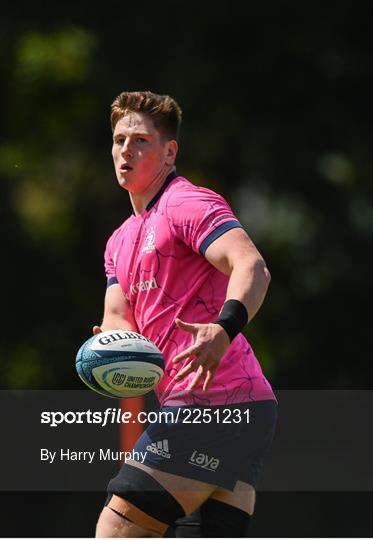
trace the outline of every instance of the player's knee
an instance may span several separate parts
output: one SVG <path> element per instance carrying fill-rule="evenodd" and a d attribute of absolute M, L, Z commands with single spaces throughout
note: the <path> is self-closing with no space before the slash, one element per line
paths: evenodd
<path fill-rule="evenodd" d="M 162 536 L 154 531 L 148 530 L 130 521 L 124 516 L 118 514 L 110 508 L 105 507 L 102 512 L 97 523 L 95 538 L 136 538 L 157 537 Z"/>
<path fill-rule="evenodd" d="M 96 527 L 95 538 L 111 538 L 121 536 L 125 537 L 126 522 L 119 516 L 105 507 L 102 511 L 99 517 Z"/>
<path fill-rule="evenodd" d="M 185 515 L 184 510 L 178 501 L 161 484 L 140 468 L 125 464 L 118 475 L 110 482 L 108 487 L 109 495 L 106 502 L 106 507 L 119 519 L 124 518 L 127 522 L 126 526 L 127 530 L 132 526 L 133 532 L 138 533 L 136 526 L 146 532 L 146 536 L 163 536 L 170 525 L 179 518 Z M 108 521 L 115 525 L 115 519 L 108 517 Z M 133 534 L 130 536 L 139 536 L 139 534 Z"/>
<path fill-rule="evenodd" d="M 209 499 L 201 506 L 200 512 L 201 518 L 201 536 L 205 538 L 214 537 L 219 537 L 223 538 L 232 537 L 247 537 L 248 535 L 251 516 L 242 510 L 217 500 Z"/>

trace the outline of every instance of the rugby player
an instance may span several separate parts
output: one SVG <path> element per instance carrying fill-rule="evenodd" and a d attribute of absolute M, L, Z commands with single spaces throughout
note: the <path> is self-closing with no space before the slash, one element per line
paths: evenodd
<path fill-rule="evenodd" d="M 256 482 L 263 458 L 272 440 L 277 414 L 276 399 L 251 347 L 241 332 L 261 306 L 271 278 L 263 259 L 223 197 L 207 188 L 197 186 L 177 173 L 175 167 L 181 111 L 174 99 L 149 92 L 123 92 L 112 103 L 111 118 L 113 137 L 112 154 L 118 184 L 128 192 L 134 212 L 109 238 L 105 254 L 107 284 L 102 325 L 93 327 L 94 334 L 111 329 L 133 329 L 151 339 L 163 353 L 165 360 L 165 374 L 155 390 L 162 410 L 173 411 L 178 421 L 151 423 L 136 443 L 135 450 L 147 454 L 144 463 L 133 461 L 124 464 L 117 476 L 109 482 L 107 500 L 97 524 L 96 537 L 160 537 L 165 535 L 169 526 L 200 508 L 202 537 L 246 537 L 248 524 L 254 511 Z"/>

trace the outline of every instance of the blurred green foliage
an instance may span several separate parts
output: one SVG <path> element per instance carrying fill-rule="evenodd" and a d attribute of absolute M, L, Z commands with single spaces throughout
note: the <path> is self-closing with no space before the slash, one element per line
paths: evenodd
<path fill-rule="evenodd" d="M 16 51 L 16 82 L 24 92 L 34 92 L 37 85 L 47 81 L 53 85 L 73 85 L 86 78 L 91 68 L 94 39 L 90 33 L 78 28 L 67 28 L 48 35 L 32 32 L 22 34 L 18 40 Z"/>
<path fill-rule="evenodd" d="M 94 8 L 85 0 L 71 8 L 68 4 L 39 9 L 26 5 L 16 17 L 4 15 L 0 62 L 3 75 L 0 153 L 2 250 L 5 256 L 1 265 L 3 309 L 1 383 L 3 388 L 81 388 L 74 369 L 74 354 L 101 316 L 105 280 L 101 261 L 107 236 L 130 212 L 127 196 L 118 189 L 110 157 L 111 139 L 108 115 L 111 101 L 122 90 L 148 89 L 173 95 L 183 108 L 184 116 L 178 171 L 196 183 L 209 186 L 225 195 L 268 263 L 273 279 L 264 307 L 246 332 L 275 388 L 370 387 L 370 322 L 373 220 L 372 83 L 369 17 L 364 9 L 352 9 L 350 2 L 330 3 L 314 2 L 309 6 L 286 2 L 251 6 L 249 17 L 241 4 L 191 2 L 175 19 L 175 4 L 167 0 L 157 8 L 152 4 L 139 7 L 111 2 Z"/>

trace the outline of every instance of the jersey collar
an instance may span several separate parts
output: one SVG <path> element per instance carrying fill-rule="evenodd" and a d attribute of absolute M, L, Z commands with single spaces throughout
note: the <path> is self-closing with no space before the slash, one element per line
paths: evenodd
<path fill-rule="evenodd" d="M 146 207 L 146 211 L 149 211 L 155 204 L 159 199 L 165 190 L 172 181 L 173 180 L 178 176 L 175 169 L 170 172 L 161 188 L 151 200 Z"/>

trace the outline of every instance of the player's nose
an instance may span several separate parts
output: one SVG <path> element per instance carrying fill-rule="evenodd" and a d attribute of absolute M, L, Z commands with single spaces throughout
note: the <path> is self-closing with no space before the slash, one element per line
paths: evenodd
<path fill-rule="evenodd" d="M 128 139 L 124 141 L 124 142 L 121 149 L 121 155 L 124 157 L 128 157 L 132 156 L 131 143 L 129 140 L 130 139 Z"/>

